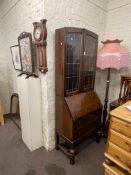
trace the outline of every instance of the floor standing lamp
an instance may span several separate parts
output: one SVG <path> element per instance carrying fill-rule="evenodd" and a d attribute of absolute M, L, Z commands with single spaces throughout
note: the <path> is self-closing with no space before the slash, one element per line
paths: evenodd
<path fill-rule="evenodd" d="M 108 69 L 106 85 L 106 89 L 105 96 L 104 104 L 102 116 L 102 135 L 105 136 L 106 134 L 106 124 L 107 114 L 108 96 L 109 91 L 110 77 L 110 69 L 112 68 L 119 69 L 123 67 L 127 67 L 128 64 L 129 54 L 125 48 L 120 45 L 120 43 L 124 40 L 120 40 L 116 39 L 117 40 L 110 40 L 102 41 L 103 45 L 104 44 L 102 48 L 100 50 L 97 57 L 97 67 L 99 67 L 101 69 Z"/>

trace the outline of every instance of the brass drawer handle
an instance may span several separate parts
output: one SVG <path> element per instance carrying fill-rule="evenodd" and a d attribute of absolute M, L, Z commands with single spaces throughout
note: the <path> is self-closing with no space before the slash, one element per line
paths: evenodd
<path fill-rule="evenodd" d="M 127 163 L 127 165 L 130 169 L 131 167 L 131 160 L 128 160 Z"/>
<path fill-rule="evenodd" d="M 123 129 L 122 131 L 119 127 L 117 130 L 121 133 L 123 134 Z"/>
<path fill-rule="evenodd" d="M 118 159 L 119 159 L 121 158 L 117 155 L 114 156 Z"/>
<path fill-rule="evenodd" d="M 125 125 L 127 128 L 131 126 L 127 125 L 129 124 L 125 124 Z"/>
<path fill-rule="evenodd" d="M 127 142 L 124 143 L 129 146 L 131 145 Z"/>
<path fill-rule="evenodd" d="M 125 131 L 123 129 L 119 128 L 117 129 L 121 134 L 125 134 Z"/>
<path fill-rule="evenodd" d="M 126 142 L 125 143 L 129 148 L 129 152 L 131 152 L 131 147 L 130 143 Z"/>

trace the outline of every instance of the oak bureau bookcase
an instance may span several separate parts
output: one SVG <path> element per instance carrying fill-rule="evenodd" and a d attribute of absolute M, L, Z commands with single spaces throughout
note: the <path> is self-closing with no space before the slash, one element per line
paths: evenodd
<path fill-rule="evenodd" d="M 102 106 L 100 101 L 97 95 L 94 91 L 95 72 L 96 66 L 96 61 L 98 41 L 98 36 L 94 33 L 85 29 L 76 28 L 72 27 L 66 27 L 64 28 L 56 29 L 55 39 L 56 41 L 56 75 L 56 82 L 55 80 L 56 88 L 56 145 L 57 149 L 61 149 L 69 156 L 71 164 L 74 164 L 75 149 L 75 145 L 79 143 L 87 137 L 93 133 L 97 133 L 100 127 L 101 121 L 101 114 Z M 60 137 L 64 139 L 70 146 L 67 153 L 60 143 Z"/>

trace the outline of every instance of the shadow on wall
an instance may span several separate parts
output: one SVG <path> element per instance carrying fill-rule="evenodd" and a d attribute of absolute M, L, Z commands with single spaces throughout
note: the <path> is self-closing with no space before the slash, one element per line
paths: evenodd
<path fill-rule="evenodd" d="M 4 115 L 5 114 L 9 113 L 10 108 L 9 110 L 10 102 L 10 98 L 9 94 L 8 85 L 6 82 L 2 81 L 2 83 L 0 80 L 0 99 L 2 103 L 4 111 Z"/>

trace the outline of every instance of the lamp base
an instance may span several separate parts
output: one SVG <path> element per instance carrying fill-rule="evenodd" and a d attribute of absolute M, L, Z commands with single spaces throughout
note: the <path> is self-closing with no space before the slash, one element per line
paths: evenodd
<path fill-rule="evenodd" d="M 101 133 L 102 137 L 106 137 L 107 138 L 106 122 L 107 118 L 107 112 L 108 98 L 109 89 L 110 79 L 110 68 L 108 68 L 107 78 L 106 85 L 105 99 L 104 102 L 105 102 L 104 105 L 102 115 L 103 118 L 102 125 Z"/>

